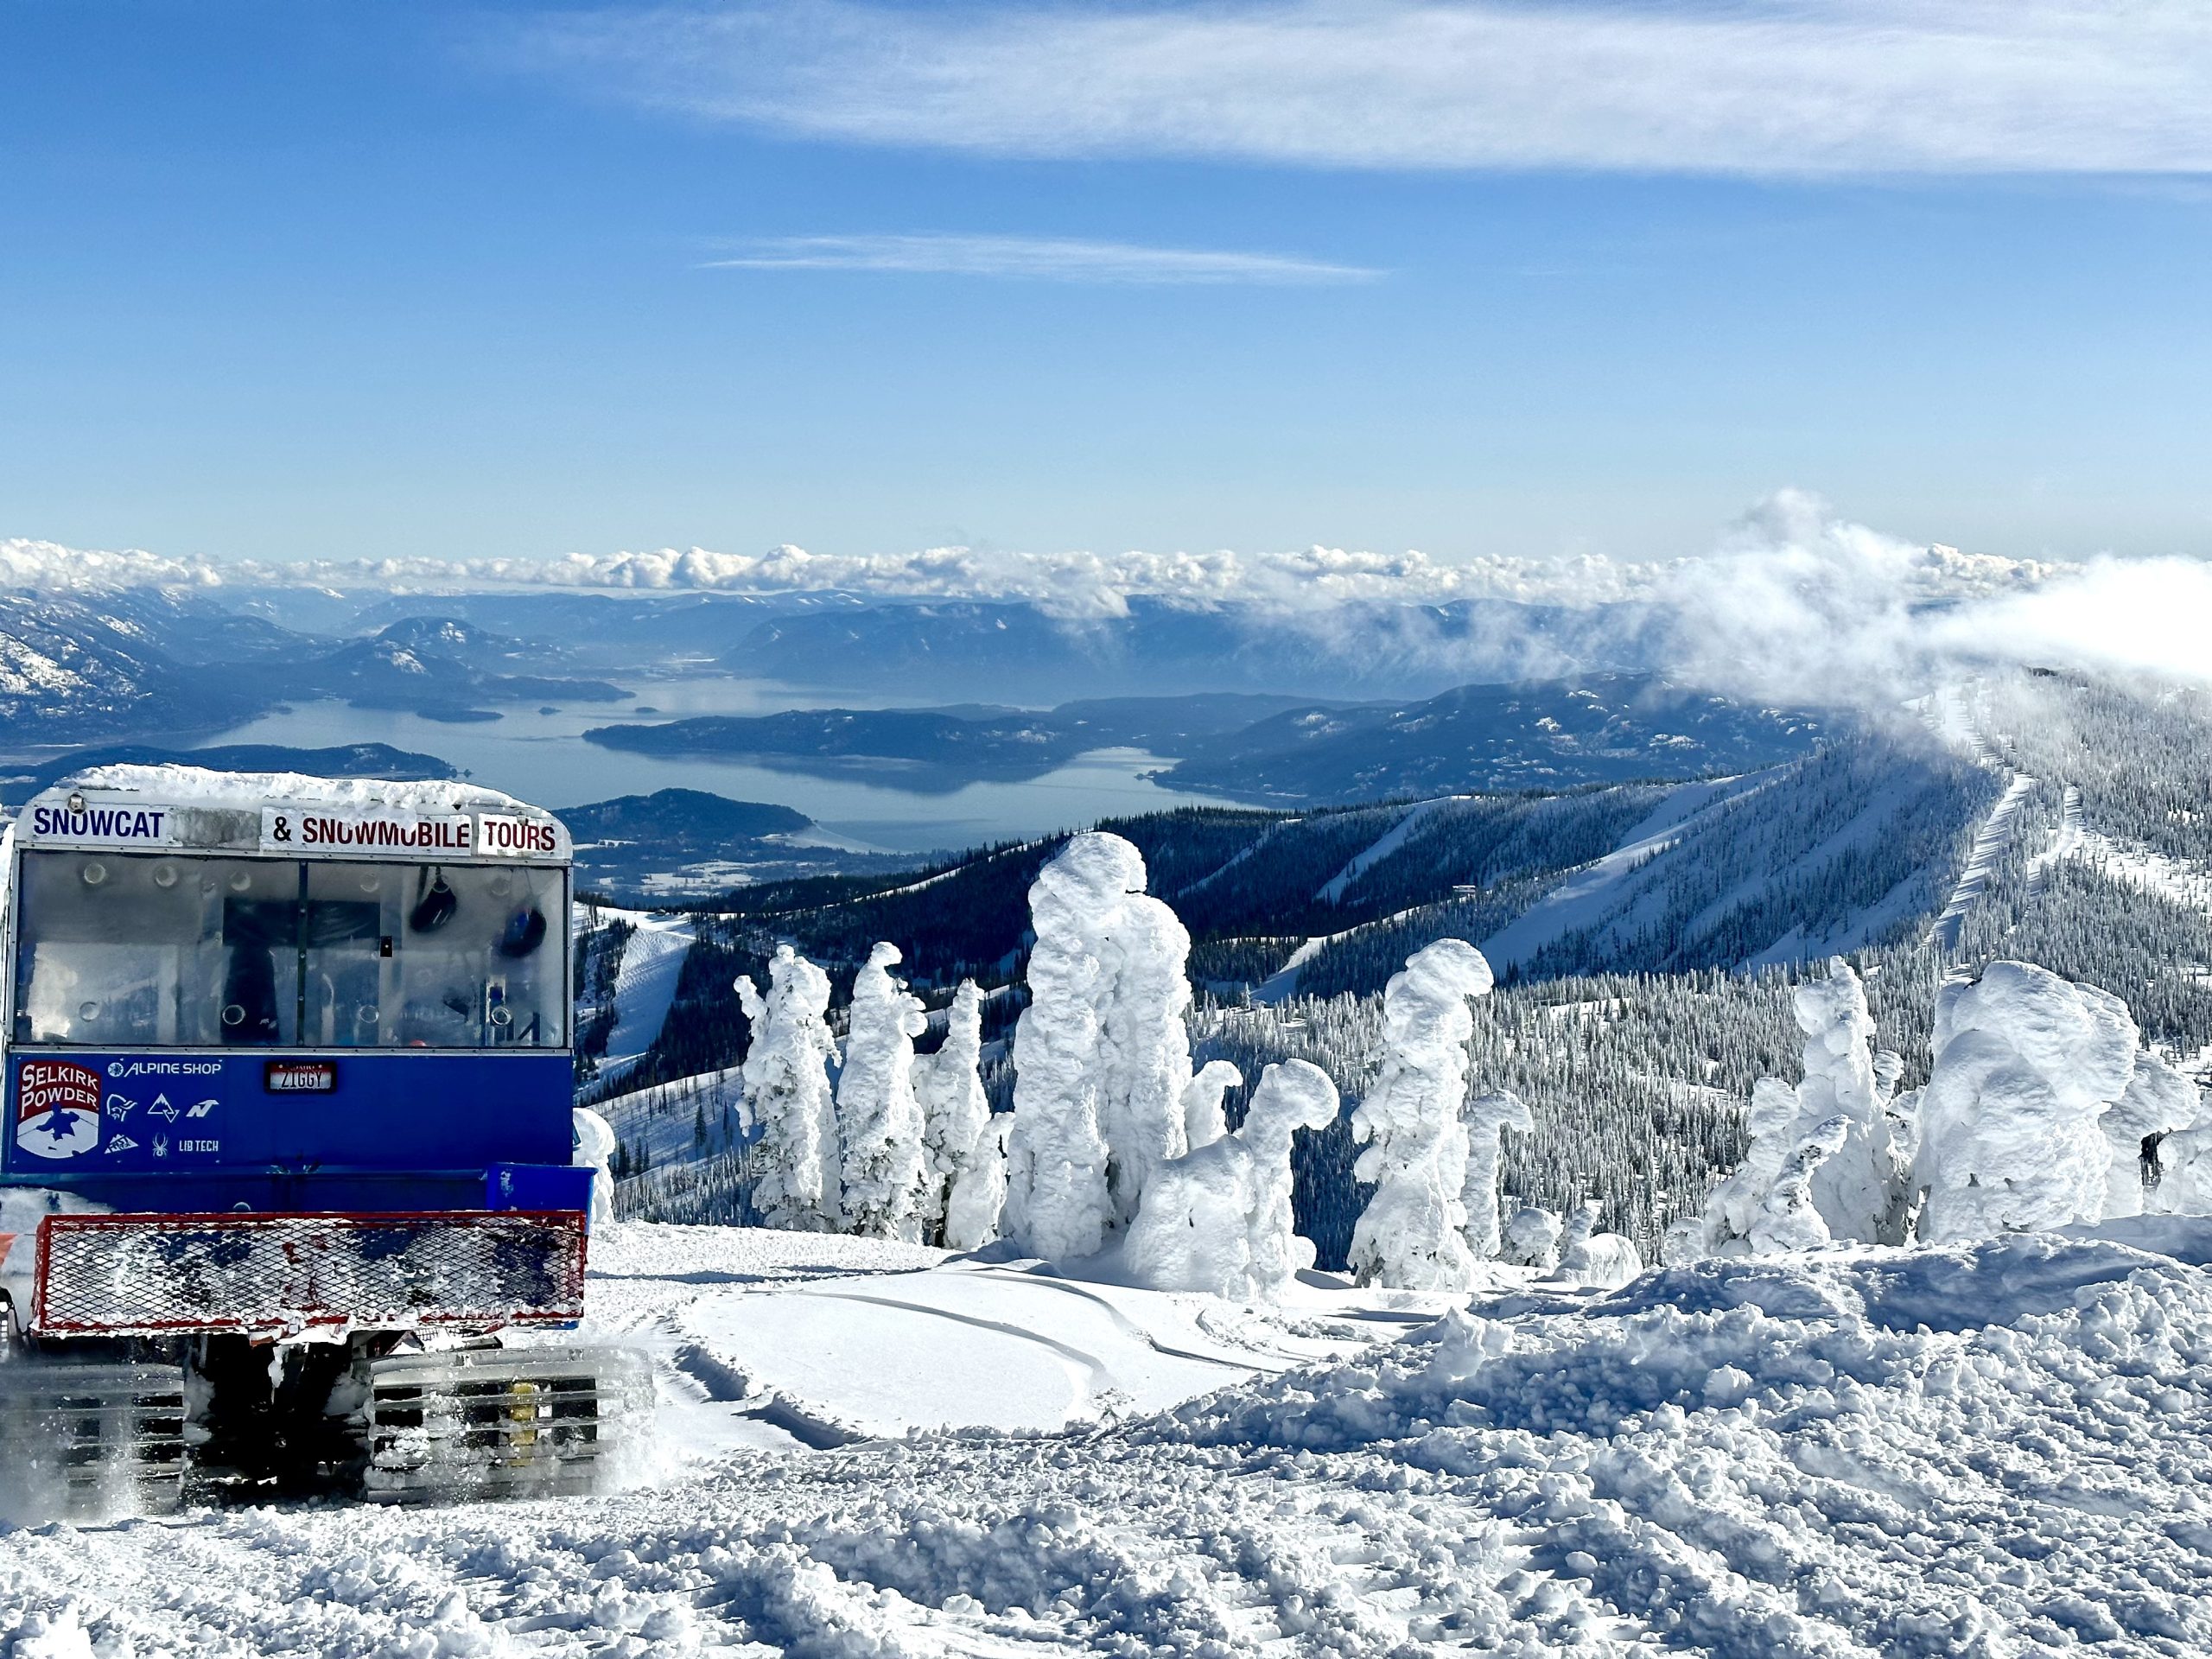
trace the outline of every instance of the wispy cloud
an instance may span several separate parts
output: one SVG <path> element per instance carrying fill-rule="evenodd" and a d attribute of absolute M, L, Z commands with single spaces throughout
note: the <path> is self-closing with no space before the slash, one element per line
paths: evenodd
<path fill-rule="evenodd" d="M 710 268 L 936 273 L 1075 282 L 1140 284 L 1230 284 L 1313 285 L 1369 281 L 1384 274 L 1373 269 L 1272 254 L 1160 247 L 1080 239 L 1007 235 L 871 234 L 775 238 L 743 244 L 725 257 L 704 262 Z"/>
<path fill-rule="evenodd" d="M 1546 0 L 1215 0 L 1209 3 L 1023 3 L 1005 0 L 913 8 L 850 0 L 732 0 L 543 16 L 505 48 L 525 64 L 608 94 L 703 118 L 826 138 L 1028 156 L 1179 156 L 1373 168 L 1565 168 L 1782 175 L 1925 173 L 2212 172 L 2212 9 L 2199 0 L 1687 0 L 1662 6 Z"/>

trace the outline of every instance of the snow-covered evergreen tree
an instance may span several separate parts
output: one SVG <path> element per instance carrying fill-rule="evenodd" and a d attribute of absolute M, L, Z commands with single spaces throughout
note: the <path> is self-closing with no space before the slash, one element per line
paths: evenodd
<path fill-rule="evenodd" d="M 996 1160 L 998 1151 L 981 1145 L 992 1113 L 980 1073 L 982 1039 L 982 995 L 973 980 L 962 980 L 948 1008 L 946 1036 L 936 1053 L 917 1057 L 913 1063 L 914 1088 L 922 1109 L 929 1175 L 922 1212 L 925 1230 L 933 1236 L 943 1232 L 948 1197 L 972 1161 L 986 1154 Z M 995 1237 L 998 1217 L 995 1211 L 988 1221 Z M 1002 1169 L 998 1184 L 1003 1192 Z"/>
<path fill-rule="evenodd" d="M 2163 1169 L 2164 1141 L 2173 1131 L 2190 1129 L 2198 1124 L 2202 1109 L 2197 1090 L 2189 1078 L 2157 1054 L 2145 1051 L 2136 1054 L 2134 1069 L 2126 1090 L 2098 1122 L 2113 1154 L 2107 1173 L 2104 1217 L 2110 1219 L 2141 1214 L 2148 1208 L 2145 1182 L 2145 1147 L 2156 1146 L 2158 1166 Z"/>
<path fill-rule="evenodd" d="M 1618 1233 L 1597 1230 L 1602 1206 L 1594 1198 L 1578 1204 L 1567 1222 L 1554 1277 L 1593 1288 L 1614 1288 L 1630 1281 L 1643 1271 L 1643 1263 L 1631 1240 Z"/>
<path fill-rule="evenodd" d="M 1337 1116 L 1341 1103 L 1334 1084 L 1317 1066 L 1294 1061 L 1266 1068 L 1241 1127 L 1156 1170 L 1128 1236 L 1125 1262 L 1135 1278 L 1155 1288 L 1202 1291 L 1243 1301 L 1274 1300 L 1313 1259 L 1313 1245 L 1293 1230 L 1291 1154 L 1293 1131 L 1326 1128 Z"/>
<path fill-rule="evenodd" d="M 1351 1117 L 1351 1135 L 1364 1145 L 1355 1166 L 1356 1178 L 1376 1186 L 1353 1232 L 1349 1263 L 1361 1282 L 1418 1289 L 1455 1290 L 1470 1287 L 1476 1276 L 1475 1260 L 1464 1236 L 1468 1217 L 1460 1198 L 1467 1177 L 1468 1137 L 1461 1115 L 1466 1090 L 1467 1045 L 1473 1026 L 1468 1001 L 1491 991 L 1491 968 L 1477 948 L 1464 941 L 1446 938 L 1418 950 L 1385 987 L 1382 1062 L 1376 1082 Z"/>
<path fill-rule="evenodd" d="M 1123 891 L 1094 937 L 1108 968 L 1105 996 L 1100 1006 L 1100 1128 L 1109 1152 L 1108 1179 L 1114 1211 L 1109 1230 L 1122 1230 L 1134 1220 L 1151 1177 L 1164 1163 L 1187 1150 L 1184 1096 L 1193 1079 L 1185 1015 L 1192 1001 L 1185 969 L 1191 944 L 1188 933 L 1168 905 L 1146 893 L 1147 874 L 1139 850 L 1117 836 L 1090 835 L 1076 837 L 1062 857 L 1092 856 L 1116 869 Z"/>
<path fill-rule="evenodd" d="M 612 1128 L 599 1112 L 582 1106 L 572 1109 L 572 1163 L 594 1169 L 589 1214 L 590 1224 L 594 1228 L 614 1218 L 614 1179 L 610 1170 L 618 1140 Z"/>
<path fill-rule="evenodd" d="M 1923 1136 L 1917 1178 L 1929 1188 L 1923 1228 L 1938 1241 L 1971 1240 L 2016 1230 L 2037 1230 L 2100 1219 L 2105 1209 L 2113 1152 L 2099 1121 L 2129 1084 L 2138 1051 L 2138 1028 L 2121 1001 L 2096 987 L 2075 985 L 2032 963 L 2001 962 L 1991 963 L 1978 982 L 1953 982 L 1942 989 L 1936 1014 L 1935 1064 L 1919 1109 Z"/>
<path fill-rule="evenodd" d="M 828 1068 L 836 1056 L 825 1017 L 831 990 L 827 975 L 785 945 L 779 947 L 770 964 L 770 988 L 764 996 L 748 976 L 735 980 L 736 993 L 752 1028 L 751 1044 L 742 1066 L 746 1089 L 741 1122 L 747 1134 L 757 1137 L 753 1147 L 753 1206 L 766 1225 L 796 1230 L 836 1231 L 842 1223 L 839 1138 Z"/>
<path fill-rule="evenodd" d="M 1525 1206 L 1516 1211 L 1503 1225 L 1499 1260 L 1548 1272 L 1558 1267 L 1563 1229 L 1562 1220 L 1556 1213 L 1536 1206 Z"/>
<path fill-rule="evenodd" d="M 998 1239 L 1007 1188 L 1007 1147 L 1014 1124 L 1013 1115 L 1001 1113 L 989 1117 L 980 1128 L 948 1192 L 942 1242 L 946 1248 L 957 1250 L 976 1250 Z"/>
<path fill-rule="evenodd" d="M 1468 1247 L 1478 1259 L 1495 1258 L 1500 1252 L 1502 1237 L 1498 1179 L 1502 1160 L 1503 1131 L 1508 1128 L 1524 1134 L 1534 1132 L 1533 1116 L 1525 1103 L 1510 1091 L 1494 1091 L 1475 1097 L 1464 1113 L 1469 1150 L 1460 1199 L 1467 1217 L 1463 1230 Z"/>
<path fill-rule="evenodd" d="M 1850 1144 L 1861 1126 L 1846 1113 L 1838 1112 L 1813 1127 L 1783 1160 L 1750 1228 L 1748 1243 L 1754 1254 L 1779 1254 L 1819 1249 L 1832 1242 L 1834 1236 L 1820 1205 L 1816 1180 L 1821 1170 Z"/>
<path fill-rule="evenodd" d="M 1102 1011 L 1114 995 L 1112 954 L 1103 939 L 1142 868 L 1133 849 L 1115 836 L 1078 836 L 1040 872 L 1028 895 L 1035 941 L 1028 965 L 1029 1006 L 1019 1016 L 1014 1043 L 1016 1078 L 1002 1232 L 1025 1251 L 1047 1260 L 1083 1256 L 1102 1249 L 1116 1216 L 1108 1181 L 1109 1149 L 1101 1124 L 1108 1066 L 1102 1052 Z"/>
<path fill-rule="evenodd" d="M 1228 1132 L 1224 1104 L 1226 1093 L 1242 1084 L 1242 1074 L 1232 1063 L 1215 1058 L 1198 1069 L 1183 1093 L 1183 1113 L 1187 1148 L 1192 1150 L 1217 1141 Z"/>
<path fill-rule="evenodd" d="M 1088 1254 L 1128 1227 L 1154 1170 L 1186 1150 L 1185 1092 L 1193 1082 L 1186 1025 L 1188 934 L 1166 904 L 1147 895 L 1144 861 L 1133 844 L 1109 833 L 1077 835 L 1040 873 L 1030 893 L 1035 944 L 1028 967 L 1032 1001 L 1018 1022 L 1014 1046 L 1016 1118 L 1010 1153 L 1007 1231 L 1026 1248 L 1048 1256 Z"/>
<path fill-rule="evenodd" d="M 848 1230 L 858 1235 L 920 1243 L 929 1183 L 923 1111 L 915 1093 L 913 1038 L 927 1027 L 923 1003 L 888 971 L 902 959 L 895 944 L 878 943 L 855 978 L 843 1067 L 836 1097 L 842 1151 L 842 1211 Z"/>

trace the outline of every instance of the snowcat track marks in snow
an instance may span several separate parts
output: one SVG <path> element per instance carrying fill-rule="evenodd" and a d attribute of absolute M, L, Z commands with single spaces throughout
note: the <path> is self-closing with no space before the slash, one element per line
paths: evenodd
<path fill-rule="evenodd" d="M 391 1502 L 575 1494 L 602 1490 L 615 1478 L 614 1463 L 650 1420 L 654 1389 L 648 1362 L 635 1351 L 577 1344 L 397 1355 L 361 1362 L 353 1372 L 357 1417 L 367 1455 L 362 1495 L 375 1501 Z"/>
<path fill-rule="evenodd" d="M 9 1499 L 0 1509 L 27 1511 L 5 1518 L 91 1520 L 117 1513 L 161 1514 L 178 1508 L 188 1464 L 186 1380 L 182 1367 L 171 1364 L 92 1362 L 22 1357 L 0 1362 L 0 1490 Z"/>

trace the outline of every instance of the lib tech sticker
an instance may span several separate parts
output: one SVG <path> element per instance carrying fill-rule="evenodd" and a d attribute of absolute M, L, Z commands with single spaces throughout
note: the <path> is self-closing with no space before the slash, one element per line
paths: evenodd
<path fill-rule="evenodd" d="M 96 1071 L 68 1061 L 27 1060 L 18 1064 L 16 1145 L 21 1150 L 40 1158 L 56 1160 L 73 1159 L 94 1151 L 99 1143 L 102 1081 Z"/>

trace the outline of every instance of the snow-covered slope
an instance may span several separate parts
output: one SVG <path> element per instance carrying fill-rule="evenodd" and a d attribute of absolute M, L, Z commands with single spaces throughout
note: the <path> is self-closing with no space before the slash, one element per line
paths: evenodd
<path fill-rule="evenodd" d="M 622 1497 L 437 1510 L 252 1509 L 94 1529 L 0 1534 L 0 1647 L 18 1655 L 731 1653 L 764 1656 L 1330 1655 L 1870 1655 L 2197 1654 L 2212 1645 L 2212 1510 L 2198 1454 L 2212 1416 L 2212 1224 L 2117 1224 L 2108 1237 L 2025 1236 L 1979 1246 L 1716 1262 L 1649 1274 L 1612 1295 L 1522 1289 L 1352 1357 L 1245 1380 L 1157 1414 L 1044 1435 L 972 1432 L 811 1446 L 756 1413 L 735 1367 L 668 1354 L 671 1424 L 696 1455 Z M 914 1280 L 814 1280 L 806 1293 L 757 1287 L 823 1270 L 918 1266 L 911 1247 L 726 1236 L 740 1255 L 687 1230 L 620 1230 L 603 1242 L 593 1300 L 604 1323 L 670 1330 L 829 1288 L 842 1292 L 871 1388 L 913 1402 L 941 1384 L 925 1354 L 861 1332 L 873 1288 L 909 1300 Z M 1042 1319 L 1089 1305 L 1056 1291 L 991 1310 Z M 969 1294 L 973 1268 L 923 1274 L 932 1301 Z M 1018 1393 L 981 1376 L 970 1388 L 981 1406 Z"/>
<path fill-rule="evenodd" d="M 599 1077 L 609 1082 L 618 1079 L 647 1053 L 660 1032 L 674 999 L 684 957 L 695 939 L 694 925 L 687 916 L 601 909 L 607 919 L 626 921 L 635 929 L 626 944 L 613 992 L 618 1018 L 599 1063 Z"/>

